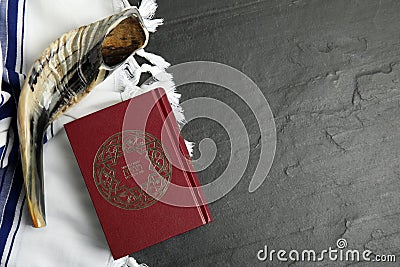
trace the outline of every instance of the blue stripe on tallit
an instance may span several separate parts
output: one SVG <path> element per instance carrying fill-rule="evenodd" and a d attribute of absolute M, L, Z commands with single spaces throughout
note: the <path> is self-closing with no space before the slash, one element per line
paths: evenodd
<path fill-rule="evenodd" d="M 4 254 L 8 256 L 6 262 L 0 262 L 1 266 L 7 266 L 16 234 L 19 228 L 21 214 L 16 218 L 16 210 L 21 194 L 23 186 L 23 180 L 21 166 L 19 158 L 19 145 L 17 133 L 16 114 L 17 104 L 21 88 L 20 83 L 20 73 L 22 69 L 22 62 L 17 62 L 18 41 L 18 36 L 23 36 L 23 32 L 17 33 L 19 23 L 23 23 L 23 19 L 18 23 L 18 9 L 21 2 L 18 0 L 0 0 L 0 39 L 3 53 L 7 50 L 7 54 L 3 54 L 2 63 L 5 58 L 5 69 L 2 78 L 2 90 L 11 94 L 11 98 L 7 103 L 0 107 L 0 119 L 12 117 L 11 129 L 8 132 L 14 134 L 14 142 L 7 142 L 2 149 L 3 152 L 9 150 L 8 146 L 13 145 L 8 158 L 8 164 L 2 169 L 0 169 L 0 202 L 2 222 L 0 226 L 0 259 L 2 259 Z M 23 8 L 22 13 L 25 9 L 25 0 L 23 0 Z M 24 29 L 23 24 L 19 29 Z M 24 48 L 21 47 L 21 54 Z M 20 41 L 22 45 L 23 37 Z M 3 47 L 5 43 L 8 47 Z M 12 241 L 7 243 L 7 239 Z M 22 53 L 20 57 L 22 61 Z M 8 134 L 7 138 L 11 137 Z"/>

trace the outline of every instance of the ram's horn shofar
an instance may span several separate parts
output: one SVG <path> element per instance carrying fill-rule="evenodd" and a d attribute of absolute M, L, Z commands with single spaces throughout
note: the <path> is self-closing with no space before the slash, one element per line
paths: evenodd
<path fill-rule="evenodd" d="M 28 205 L 34 227 L 42 228 L 46 225 L 43 183 L 43 140 L 46 129 L 52 121 L 85 96 L 95 86 L 101 82 L 115 69 L 137 50 L 146 46 L 148 39 L 148 32 L 145 28 L 141 17 L 137 9 L 133 7 L 89 25 L 81 27 L 65 34 L 51 44 L 43 53 L 39 59 L 35 61 L 28 75 L 21 91 L 18 108 L 18 127 L 22 165 Z"/>

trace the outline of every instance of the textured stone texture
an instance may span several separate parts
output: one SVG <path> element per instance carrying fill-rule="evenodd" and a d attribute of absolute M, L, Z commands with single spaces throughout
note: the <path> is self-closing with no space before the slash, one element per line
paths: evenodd
<path fill-rule="evenodd" d="M 202 84 L 196 84 L 180 87 L 184 100 L 205 95 L 222 100 L 234 108 L 244 121 L 249 132 L 251 147 L 251 161 L 241 182 L 224 198 L 210 205 L 215 222 L 152 247 L 134 255 L 139 260 L 154 266 L 288 266 L 378 266 L 372 263 L 325 262 L 317 264 L 292 262 L 286 263 L 259 262 L 255 254 L 266 245 L 275 249 L 314 249 L 318 251 L 335 246 L 337 238 L 346 238 L 350 248 L 369 249 L 376 253 L 391 253 L 400 256 L 400 171 L 398 157 L 400 150 L 400 53 L 400 1 L 392 0 L 279 0 L 274 1 L 224 0 L 202 1 L 169 0 L 160 2 L 158 16 L 165 18 L 166 23 L 153 37 L 148 50 L 157 52 L 174 64 L 195 60 L 206 60 L 225 63 L 242 71 L 255 81 L 269 101 L 276 120 L 278 141 L 275 161 L 265 183 L 254 193 L 249 193 L 247 189 L 260 153 L 258 128 L 250 109 L 233 94 L 219 87 Z M 197 119 L 184 128 L 184 136 L 197 143 L 207 136 L 217 142 L 218 154 L 213 164 L 199 175 L 203 183 L 211 181 L 222 173 L 229 159 L 230 145 L 227 133 L 214 122 L 204 119 Z M 379 266 L 398 266 L 395 264 L 381 264 Z"/>

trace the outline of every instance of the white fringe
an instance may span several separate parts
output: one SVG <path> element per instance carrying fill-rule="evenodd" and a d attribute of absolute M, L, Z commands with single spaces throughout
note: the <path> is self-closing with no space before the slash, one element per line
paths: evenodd
<path fill-rule="evenodd" d="M 158 5 L 155 0 L 143 0 L 140 5 L 138 9 L 143 19 L 153 19 L 153 18 L 158 7 Z"/>
<path fill-rule="evenodd" d="M 163 23 L 163 19 L 153 19 L 158 6 L 155 0 L 143 0 L 140 5 L 138 9 L 143 19 L 144 23 L 146 27 L 149 32 L 155 32 L 158 26 L 162 25 Z"/>
<path fill-rule="evenodd" d="M 190 157 L 193 157 L 193 151 L 195 144 L 194 142 L 190 142 L 186 140 L 184 140 L 185 143 L 189 153 Z"/>
<path fill-rule="evenodd" d="M 156 31 L 159 26 L 163 25 L 163 19 L 151 19 L 153 20 L 147 19 L 143 19 L 144 24 L 146 28 L 149 32 L 154 33 Z"/>
<path fill-rule="evenodd" d="M 159 67 L 160 68 L 165 69 L 169 67 L 170 67 L 170 63 L 168 63 L 165 59 L 160 56 L 156 55 L 152 53 L 147 52 L 143 49 L 141 49 L 137 51 L 136 54 L 137 55 L 146 59 L 151 63 L 154 65 Z"/>
<path fill-rule="evenodd" d="M 141 264 L 137 263 L 137 261 L 132 257 L 126 256 L 126 257 L 116 260 L 113 263 L 110 267 L 149 267 L 145 264 Z"/>

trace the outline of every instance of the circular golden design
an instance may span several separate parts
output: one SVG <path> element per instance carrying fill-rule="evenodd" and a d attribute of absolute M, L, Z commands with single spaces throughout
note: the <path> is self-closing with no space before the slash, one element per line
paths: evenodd
<path fill-rule="evenodd" d="M 148 133 L 137 130 L 129 130 L 115 134 L 110 137 L 101 145 L 96 154 L 93 164 L 93 176 L 95 184 L 101 196 L 111 204 L 122 209 L 131 210 L 138 210 L 146 208 L 154 204 L 164 195 L 168 188 L 172 175 L 172 166 L 170 162 L 163 146 L 159 139 Z M 136 181 L 142 181 L 140 187 Z"/>

